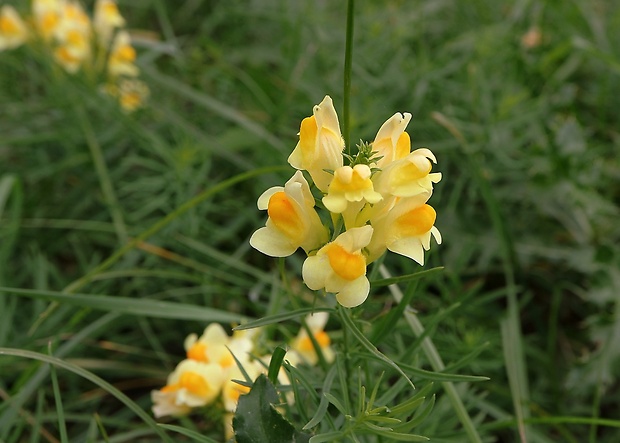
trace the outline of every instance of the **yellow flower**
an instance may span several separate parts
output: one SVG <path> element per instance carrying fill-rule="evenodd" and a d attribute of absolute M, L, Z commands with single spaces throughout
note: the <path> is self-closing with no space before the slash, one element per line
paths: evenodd
<path fill-rule="evenodd" d="M 405 157 L 394 161 L 386 165 L 384 169 L 376 174 L 375 179 L 377 190 L 382 193 L 400 197 L 408 197 L 423 193 L 432 192 L 433 188 L 433 183 L 438 183 L 441 179 L 441 173 L 430 173 L 432 166 L 431 161 L 436 164 L 436 159 L 433 153 L 429 150 L 425 148 L 421 148 L 412 152 Z"/>
<path fill-rule="evenodd" d="M 52 37 L 60 23 L 63 5 L 64 2 L 60 0 L 33 0 L 32 5 L 33 16 L 35 27 L 40 35 L 45 41 L 49 41 Z"/>
<path fill-rule="evenodd" d="M 221 325 L 217 323 L 211 323 L 204 331 L 200 338 L 195 334 L 190 334 L 186 339 L 184 344 L 187 354 L 187 358 L 197 361 L 207 363 L 214 363 L 219 365 L 224 372 L 231 370 L 235 365 L 235 360 L 233 354 L 238 360 L 246 359 L 253 347 L 252 339 L 254 331 L 236 331 L 232 337 L 228 335 Z"/>
<path fill-rule="evenodd" d="M 138 76 L 139 70 L 135 64 L 136 56 L 136 51 L 131 45 L 131 40 L 128 31 L 119 31 L 114 38 L 108 60 L 108 72 L 112 77 L 121 76 Z"/>
<path fill-rule="evenodd" d="M 315 290 L 324 288 L 328 292 L 336 293 L 337 301 L 345 307 L 354 307 L 364 302 L 368 295 L 370 287 L 369 281 L 366 277 L 366 256 L 361 252 L 370 242 L 374 229 L 369 225 L 350 229 L 338 236 L 334 241 L 327 244 L 320 249 L 316 255 L 308 257 L 305 261 L 302 268 L 302 275 L 305 283 L 310 289 Z"/>
<path fill-rule="evenodd" d="M 3 5 L 0 9 L 0 51 L 16 48 L 26 41 L 28 37 L 28 31 L 25 24 L 15 9 L 9 5 Z"/>
<path fill-rule="evenodd" d="M 371 179 L 371 171 L 368 165 L 358 164 L 353 167 L 347 166 L 343 166 L 335 170 L 333 178 L 328 187 L 328 193 L 322 200 L 326 208 L 333 213 L 343 213 L 347 208 L 349 202 L 359 202 L 363 200 L 372 204 L 379 202 L 383 198 L 381 194 L 375 191 L 373 183 Z"/>
<path fill-rule="evenodd" d="M 410 138 L 408 134 L 404 132 L 406 127 L 411 119 L 411 114 L 407 113 L 402 114 L 396 113 L 382 125 L 378 132 L 372 145 L 373 151 L 377 151 L 376 157 L 382 157 L 377 163 L 377 168 L 383 168 L 388 164 L 394 161 L 402 158 L 408 155 L 410 151 Z"/>
<path fill-rule="evenodd" d="M 327 232 L 314 208 L 314 198 L 311 193 L 309 186 L 301 171 L 297 171 L 284 187 L 273 187 L 264 192 L 258 199 L 258 209 L 267 210 L 269 216 L 265 227 L 259 229 L 251 237 L 250 244 L 256 249 L 267 255 L 275 257 L 283 257 L 291 255 L 301 246 L 307 253 L 319 247 L 327 241 Z"/>
<path fill-rule="evenodd" d="M 209 364 L 188 359 L 182 361 L 169 376 L 166 385 L 160 390 L 151 392 L 153 404 L 153 412 L 156 417 L 168 415 L 182 415 L 187 413 L 191 408 L 204 406 L 212 402 L 219 394 L 225 379 L 220 366 L 216 364 Z"/>
<path fill-rule="evenodd" d="M 305 321 L 313 336 L 318 344 L 325 359 L 329 363 L 333 361 L 335 355 L 331 347 L 331 339 L 324 329 L 329 317 L 328 312 L 317 312 L 306 317 Z M 301 328 L 298 334 L 291 343 L 291 351 L 287 354 L 287 358 L 290 358 L 292 352 L 301 357 L 307 364 L 314 365 L 318 362 L 318 357 L 311 339 L 305 329 Z"/>
<path fill-rule="evenodd" d="M 385 212 L 375 220 L 370 220 L 375 230 L 371 241 L 367 248 L 369 252 L 369 262 L 373 261 L 382 255 L 386 249 L 412 259 L 421 265 L 424 265 L 424 250 L 429 250 L 431 235 L 440 245 L 442 240 L 440 232 L 434 225 L 436 217 L 436 211 L 426 203 L 431 193 L 421 193 L 412 197 L 400 199 L 389 212 Z"/>
<path fill-rule="evenodd" d="M 342 152 L 344 148 L 344 142 L 342 137 L 336 112 L 330 97 L 326 95 L 322 102 L 314 107 L 312 116 L 304 119 L 301 124 L 298 143 L 287 160 L 294 168 L 308 171 L 317 187 L 325 193 L 333 176 L 324 170 L 334 171 L 343 165 Z"/>
<path fill-rule="evenodd" d="M 116 3 L 112 0 L 97 0 L 95 6 L 93 23 L 100 42 L 104 47 L 108 45 L 115 29 L 123 26 L 125 22 L 118 9 Z"/>

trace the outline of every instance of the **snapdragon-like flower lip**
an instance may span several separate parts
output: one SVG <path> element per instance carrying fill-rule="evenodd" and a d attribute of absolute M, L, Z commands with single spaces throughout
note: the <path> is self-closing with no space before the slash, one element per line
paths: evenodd
<path fill-rule="evenodd" d="M 350 307 L 359 305 L 367 298 L 370 287 L 366 274 L 366 258 L 361 251 L 370 243 L 373 233 L 373 228 L 367 224 L 366 226 L 350 229 L 339 235 L 334 241 L 327 244 L 318 251 L 316 255 L 307 258 L 302 267 L 302 274 L 304 281 L 309 288 L 315 290 L 324 289 L 328 292 L 335 293 L 338 301 L 343 300 L 343 306 Z"/>
<path fill-rule="evenodd" d="M 297 171 L 284 187 L 273 187 L 264 192 L 259 198 L 257 204 L 259 209 L 268 211 L 269 217 L 264 227 L 257 230 L 250 239 L 251 246 L 267 255 L 275 257 L 283 257 L 291 255 L 300 247 L 308 252 L 319 247 L 327 241 L 327 230 L 323 225 L 314 207 L 315 202 L 308 184 L 301 171 Z"/>

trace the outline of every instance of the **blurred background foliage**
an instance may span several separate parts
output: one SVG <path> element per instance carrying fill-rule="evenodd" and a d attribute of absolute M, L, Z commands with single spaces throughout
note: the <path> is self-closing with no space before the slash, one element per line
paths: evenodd
<path fill-rule="evenodd" d="M 487 441 L 516 441 L 513 425 L 502 423 L 512 417 L 513 410 L 498 322 L 506 313 L 506 266 L 514 270 L 530 389 L 529 408 L 532 417 L 573 416 L 618 418 L 620 362 L 620 124 L 620 9 L 614 0 L 534 1 L 357 1 L 352 90 L 352 140 L 372 140 L 380 124 L 395 112 L 411 112 L 412 146 L 432 148 L 444 177 L 431 200 L 445 242 L 431 251 L 428 266 L 445 266 L 444 274 L 419 284 L 412 305 L 424 321 L 457 302 L 462 302 L 430 332 L 445 361 L 454 362 L 489 343 L 464 372 L 491 377 L 489 382 L 476 384 L 464 402 L 483 417 L 480 431 Z M 152 91 L 146 108 L 127 115 L 81 76 L 68 76 L 24 48 L 0 54 L 0 285 L 60 291 L 106 259 L 129 237 L 136 236 L 203 190 L 238 173 L 265 166 L 283 164 L 296 143 L 300 122 L 327 93 L 341 112 L 346 2 L 267 0 L 236 2 L 216 0 L 118 2 L 138 50 L 141 75 Z M 247 239 L 265 220 L 254 203 L 263 190 L 286 181 L 292 171 L 284 170 L 239 183 L 183 214 L 78 292 L 180 301 L 259 316 L 269 311 L 277 262 L 250 249 Z M 80 345 L 81 363 L 121 387 L 148 410 L 148 391 L 158 386 L 182 352 L 182 337 L 205 327 L 196 322 L 120 317 Z M 65 342 L 102 314 L 62 306 L 36 328 L 32 326 L 48 303 L 0 294 L 0 345 L 45 352 L 48 340 Z M 77 380 L 67 384 L 68 409 L 99 411 L 111 429 L 130 429 L 132 413 L 107 403 L 104 392 L 87 391 Z M 573 424 L 537 426 L 533 441 L 618 441 L 618 429 Z M 22 390 L 38 365 L 24 360 L 1 360 L 0 388 L 6 397 Z M 89 151 L 91 143 L 101 146 L 118 204 L 114 223 Z M 441 425 L 450 408 L 440 403 L 422 431 L 440 441 L 464 441 Z M 385 262 L 394 274 L 418 271 L 416 263 L 391 256 Z M 370 313 L 389 307 L 389 296 L 377 291 L 365 305 Z M 0 431 L 1 438 L 19 442 L 28 420 Z M 33 410 L 50 401 L 49 386 L 38 386 L 39 399 L 25 404 Z M 297 280 L 301 256 L 286 264 L 291 280 Z M 86 434 L 93 421 L 76 419 L 76 435 Z M 412 332 L 398 329 L 405 344 Z M 23 2 L 8 2 L 23 10 Z"/>

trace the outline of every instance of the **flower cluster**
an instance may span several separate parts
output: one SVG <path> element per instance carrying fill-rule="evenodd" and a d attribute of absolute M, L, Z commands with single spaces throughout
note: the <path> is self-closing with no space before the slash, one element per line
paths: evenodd
<path fill-rule="evenodd" d="M 123 28 L 125 21 L 119 12 L 115 0 L 97 0 L 92 20 L 77 0 L 32 0 L 31 14 L 25 21 L 11 5 L 5 5 L 0 8 L 0 51 L 16 48 L 24 44 L 30 44 L 36 47 L 42 47 L 46 53 L 51 54 L 55 62 L 71 75 L 83 70 L 103 79 L 104 84 L 102 90 L 117 98 L 123 109 L 133 111 L 143 103 L 149 92 L 148 87 L 136 78 L 140 71 L 135 64 L 136 52 L 132 45 L 129 33 Z"/>
<path fill-rule="evenodd" d="M 232 415 L 236 408 L 239 397 L 248 392 L 249 388 L 234 381 L 245 379 L 240 367 L 247 373 L 252 380 L 262 373 L 266 373 L 271 355 L 258 356 L 255 344 L 257 329 L 234 332 L 233 336 L 228 335 L 221 325 L 212 322 L 199 338 L 196 334 L 189 335 L 184 342 L 186 357 L 168 377 L 166 385 L 159 390 L 152 391 L 153 412 L 156 417 L 185 415 L 195 408 L 209 405 L 221 399 L 221 405 L 225 413 L 225 426 L 229 435 L 232 428 Z M 301 329 L 298 335 L 292 341 L 285 358 L 293 365 L 304 364 L 315 365 L 318 359 L 313 342 L 305 329 Z M 307 317 L 306 324 L 325 359 L 330 363 L 334 358 L 330 338 L 324 330 L 329 314 L 319 312 Z M 288 384 L 288 378 L 282 369 L 278 380 L 284 385 Z"/>
<path fill-rule="evenodd" d="M 258 198 L 258 209 L 267 210 L 268 217 L 265 227 L 258 229 L 251 237 L 250 244 L 259 251 L 274 257 L 290 256 L 300 247 L 308 254 L 301 271 L 304 281 L 310 289 L 335 293 L 339 303 L 346 307 L 358 306 L 366 300 L 370 287 L 366 274 L 367 265 L 378 258 L 387 250 L 406 256 L 424 265 L 424 250 L 429 250 L 431 237 L 441 244 L 441 235 L 435 226 L 436 212 L 427 202 L 433 192 L 433 184 L 441 181 L 441 174 L 430 172 L 437 159 L 429 149 L 422 148 L 411 151 L 411 140 L 405 129 L 412 116 L 408 113 L 396 113 L 382 125 L 372 143 L 361 143 L 355 156 L 346 153 L 337 115 L 330 97 L 326 96 L 322 102 L 314 107 L 313 115 L 300 122 L 299 142 L 287 160 L 297 171 L 283 187 L 271 187 Z M 307 171 L 320 196 L 316 199 L 329 213 L 333 228 L 330 232 L 317 211 L 315 197 L 302 171 Z"/>

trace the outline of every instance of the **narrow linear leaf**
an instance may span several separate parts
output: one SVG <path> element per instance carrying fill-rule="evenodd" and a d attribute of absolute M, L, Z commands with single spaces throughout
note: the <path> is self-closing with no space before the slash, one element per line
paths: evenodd
<path fill-rule="evenodd" d="M 291 319 L 303 316 L 315 312 L 328 312 L 332 313 L 336 311 L 331 308 L 303 308 L 293 311 L 269 316 L 242 324 L 232 329 L 235 330 L 243 330 L 256 328 L 282 322 Z"/>
<path fill-rule="evenodd" d="M 218 443 L 217 441 L 203 435 L 198 432 L 175 425 L 163 424 L 157 424 L 162 428 L 184 435 L 193 439 L 194 441 L 202 443 Z"/>
<path fill-rule="evenodd" d="M 140 418 L 165 442 L 174 443 L 167 434 L 166 434 L 143 408 L 137 404 L 123 393 L 109 383 L 92 373 L 84 369 L 58 358 L 35 352 L 26 350 L 0 347 L 0 356 L 7 355 L 42 361 L 67 370 L 76 374 L 92 382 L 103 389 L 123 403 Z"/>
<path fill-rule="evenodd" d="M 315 443 L 332 442 L 339 441 L 339 440 L 343 435 L 343 433 L 339 431 L 334 431 L 336 432 L 331 432 L 323 434 L 316 435 L 310 438 L 309 443 Z"/>
<path fill-rule="evenodd" d="M 0 292 L 33 298 L 42 299 L 101 310 L 119 312 L 126 314 L 160 318 L 168 318 L 190 320 L 195 320 L 203 322 L 210 322 L 233 323 L 238 322 L 242 319 L 241 315 L 231 313 L 211 308 L 179 303 L 146 299 L 138 299 L 116 296 L 79 294 L 72 294 L 59 292 L 13 288 L 0 287 Z"/>
<path fill-rule="evenodd" d="M 415 390 L 415 387 L 413 383 L 401 368 L 394 362 L 378 350 L 364 335 L 357 327 L 348 314 L 342 311 L 343 307 L 340 311 L 340 317 L 345 325 L 350 330 L 353 335 L 360 343 L 364 347 L 372 354 L 379 359 L 398 371 L 408 382 Z"/>
<path fill-rule="evenodd" d="M 302 429 L 305 430 L 309 429 L 319 424 L 325 415 L 327 411 L 329 404 L 329 400 L 324 394 L 321 398 L 320 403 L 313 417 Z M 332 366 L 327 374 L 322 388 L 323 394 L 329 393 L 334 379 L 337 373 L 336 366 Z M 314 393 L 314 390 L 309 391 Z"/>
<path fill-rule="evenodd" d="M 279 372 L 283 361 L 286 354 L 286 350 L 279 346 L 274 349 L 269 365 L 268 372 L 268 379 L 275 385 L 277 382 Z"/>
<path fill-rule="evenodd" d="M 444 372 L 436 372 L 422 369 L 397 361 L 395 364 L 408 373 L 421 379 L 433 381 L 448 382 L 478 382 L 491 380 L 490 378 L 485 376 L 467 375 L 456 374 Z M 351 353 L 352 356 L 359 356 L 365 359 L 370 358 L 382 360 L 374 354 L 360 353 Z"/>

